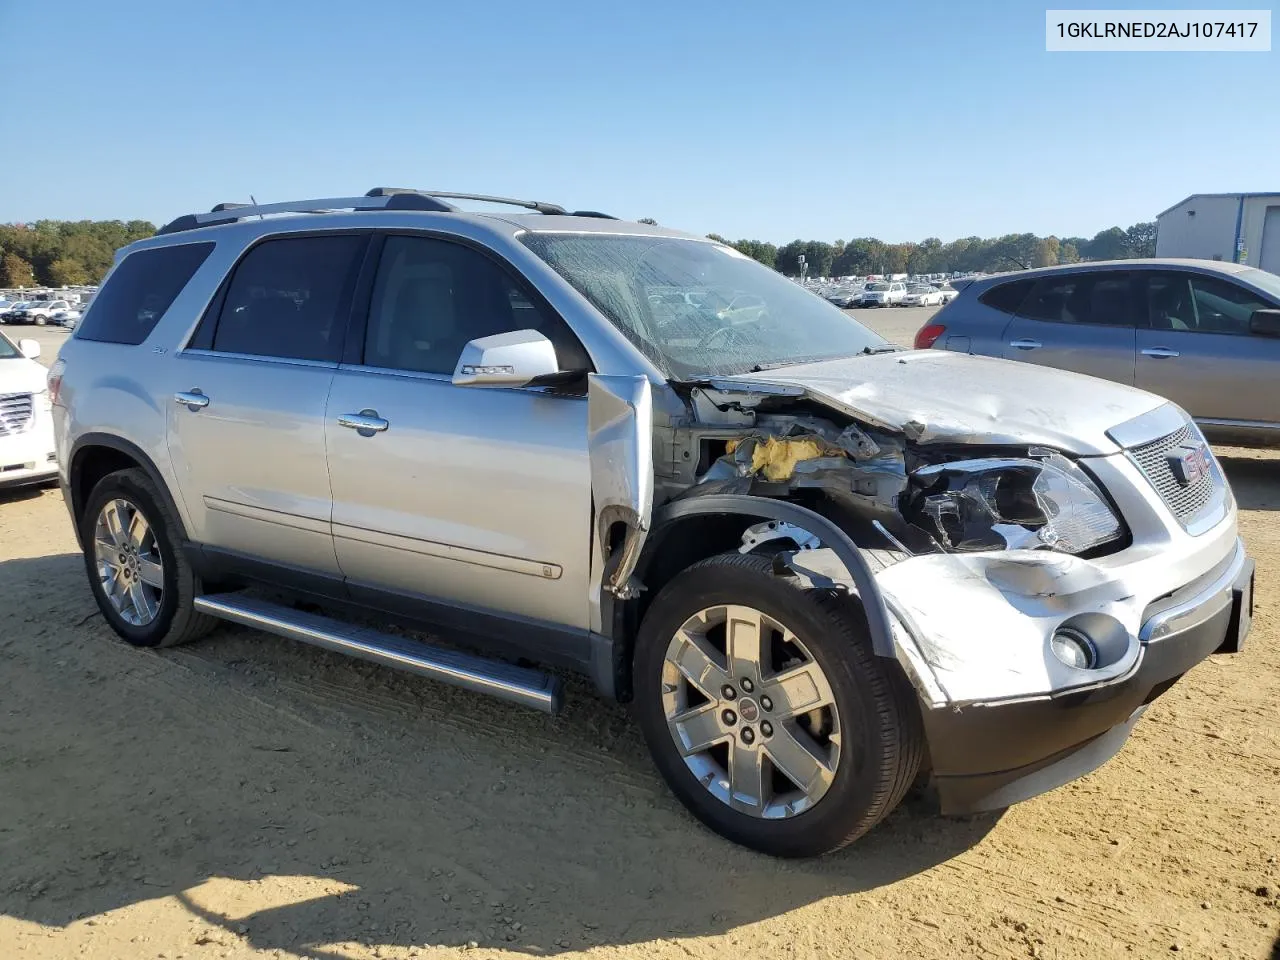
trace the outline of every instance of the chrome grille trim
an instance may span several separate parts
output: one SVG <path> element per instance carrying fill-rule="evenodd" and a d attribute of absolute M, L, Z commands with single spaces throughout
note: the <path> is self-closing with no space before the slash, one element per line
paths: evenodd
<path fill-rule="evenodd" d="M 31 428 L 33 422 L 34 398 L 33 393 L 11 393 L 9 394 L 0 394 L 0 436 L 7 436 L 21 433 Z"/>
<path fill-rule="evenodd" d="M 1182 426 L 1167 435 L 1129 448 L 1126 453 L 1184 528 L 1188 530 L 1209 511 L 1222 504 L 1226 487 L 1221 468 L 1200 431 L 1192 422 L 1184 420 Z M 1210 470 L 1187 485 L 1180 483 L 1170 462 L 1170 456 L 1182 446 L 1203 444 Z"/>

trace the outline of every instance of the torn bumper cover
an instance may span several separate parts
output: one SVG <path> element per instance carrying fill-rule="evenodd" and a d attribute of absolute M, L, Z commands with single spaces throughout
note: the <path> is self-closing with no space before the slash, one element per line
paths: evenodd
<path fill-rule="evenodd" d="M 1002 808 L 1059 786 L 1098 767 L 1120 749 L 1143 709 L 1193 666 L 1214 652 L 1238 649 L 1251 623 L 1253 564 L 1234 534 L 1223 559 L 1205 574 L 1158 600 L 1144 599 L 1124 573 L 1079 558 L 1036 551 L 913 557 L 880 570 L 875 578 L 889 611 L 897 657 L 919 693 L 938 799 L 943 813 L 965 813 Z M 797 572 L 815 579 L 840 579 L 824 549 L 793 555 L 789 562 Z M 1088 642 L 1090 666 L 1065 662 L 1054 651 L 1055 638 L 1064 633 Z"/>

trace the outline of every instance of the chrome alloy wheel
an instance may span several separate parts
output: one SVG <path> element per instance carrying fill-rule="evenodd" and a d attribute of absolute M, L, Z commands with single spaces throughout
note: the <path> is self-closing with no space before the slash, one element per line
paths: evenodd
<path fill-rule="evenodd" d="M 97 517 L 94 530 L 94 546 L 96 566 L 103 592 L 108 601 L 124 621 L 134 626 L 147 626 L 158 616 L 163 596 L 163 562 L 155 536 L 148 521 L 136 505 L 124 499 L 114 499 L 105 504 Z"/>
<path fill-rule="evenodd" d="M 841 726 L 830 682 L 798 637 L 780 622 L 747 605 L 719 605 L 703 609 L 688 619 L 669 642 L 662 670 L 662 699 L 668 729 L 687 767 L 711 794 L 734 810 L 762 819 L 782 819 L 802 813 L 820 801 L 834 781 L 841 754 Z"/>

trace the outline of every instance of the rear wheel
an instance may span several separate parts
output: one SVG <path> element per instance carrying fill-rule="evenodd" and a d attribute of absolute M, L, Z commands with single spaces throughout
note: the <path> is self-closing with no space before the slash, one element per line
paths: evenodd
<path fill-rule="evenodd" d="M 733 553 L 714 557 L 686 569 L 656 597 L 642 624 L 636 652 L 636 711 L 655 762 L 675 793 L 701 821 L 730 840 L 776 856 L 812 856 L 838 849 L 866 833 L 899 803 L 919 769 L 923 741 L 915 695 L 893 665 L 872 655 L 860 610 L 847 597 L 801 589 L 773 573 L 770 559 Z"/>
<path fill-rule="evenodd" d="M 132 645 L 147 647 L 169 646 L 199 638 L 217 622 L 194 611 L 193 601 L 201 586 L 181 550 L 180 524 L 146 473 L 136 468 L 115 472 L 103 478 L 92 490 L 80 520 L 85 564 L 92 591 L 104 618 L 120 637 Z"/>
<path fill-rule="evenodd" d="M 43 315 L 38 315 L 35 319 L 35 325 L 39 326 L 43 326 L 47 324 L 47 320 Z"/>

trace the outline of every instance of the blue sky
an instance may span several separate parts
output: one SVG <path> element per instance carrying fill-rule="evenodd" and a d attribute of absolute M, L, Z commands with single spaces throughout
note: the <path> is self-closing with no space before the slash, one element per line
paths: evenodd
<path fill-rule="evenodd" d="M 1044 4 L 945 0 L 767 2 L 486 0 L 337 3 L 330 0 L 0 0 L 5 145 L 0 166 L 0 222 L 53 218 L 168 218 L 253 194 L 260 202 L 359 193 L 379 184 L 528 196 L 691 230 L 771 240 L 876 236 L 892 241 L 1029 231 L 1077 236 L 1146 219 L 1192 192 L 1280 190 L 1280 54 L 1045 53 Z"/>

